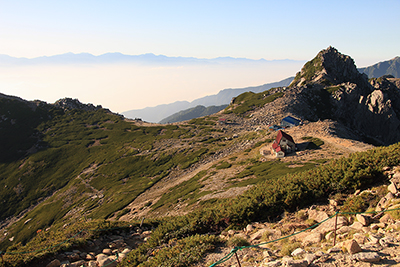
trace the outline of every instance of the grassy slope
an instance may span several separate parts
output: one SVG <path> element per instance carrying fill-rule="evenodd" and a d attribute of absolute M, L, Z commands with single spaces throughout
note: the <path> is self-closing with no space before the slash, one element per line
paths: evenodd
<path fill-rule="evenodd" d="M 208 233 L 222 230 L 228 228 L 241 228 L 246 224 L 253 221 L 272 220 L 286 210 L 291 211 L 304 207 L 316 201 L 326 201 L 328 197 L 337 194 L 347 193 L 373 185 L 381 184 L 385 178 L 381 169 L 385 166 L 395 166 L 400 164 L 400 143 L 384 148 L 378 148 L 365 152 L 351 154 L 350 157 L 334 160 L 329 163 L 307 171 L 287 175 L 283 177 L 263 182 L 249 190 L 244 194 L 233 199 L 215 201 L 185 216 L 168 217 L 157 222 L 154 226 L 156 227 L 149 241 L 131 252 L 122 263 L 122 266 L 159 266 L 161 261 L 167 266 L 187 266 L 200 259 L 205 252 L 213 249 L 219 240 Z M 17 246 L 9 247 L 9 251 L 19 251 L 40 246 L 38 242 L 49 242 L 50 237 L 63 235 L 63 231 L 70 231 L 64 235 L 69 236 L 88 226 L 80 224 L 63 230 L 54 229 L 43 235 L 38 235 L 24 247 Z M 93 238 L 90 236 L 82 236 L 80 242 Z M 149 251 L 154 251 L 158 252 L 153 257 L 149 257 Z M 74 243 L 67 242 L 65 246 L 70 246 Z M 104 227 L 102 225 L 92 227 Z M 203 173 L 197 177 L 201 178 Z"/>
<path fill-rule="evenodd" d="M 41 118 L 28 127 L 31 133 L 40 133 L 41 144 L 47 144 L 40 151 L 25 158 L 0 163 L 0 180 L 1 200 L 8 205 L 1 206 L 3 214 L 15 214 L 48 197 L 42 204 L 28 214 L 18 223 L 14 225 L 10 235 L 18 233 L 12 247 L 9 241 L 2 242 L 2 248 L 23 249 L 17 241 L 27 241 L 35 235 L 36 230 L 52 225 L 57 229 L 71 218 L 74 212 L 96 218 L 106 218 L 123 208 L 139 194 L 154 184 L 172 170 L 188 168 L 203 158 L 234 142 L 225 140 L 222 133 L 214 128 L 217 118 L 210 117 L 194 119 L 186 125 L 172 126 L 140 127 L 124 121 L 118 116 L 107 113 L 103 110 L 88 112 L 75 110 L 64 113 L 53 109 L 45 119 Z M 231 180 L 232 186 L 258 184 L 243 195 L 231 200 L 214 200 L 204 202 L 202 207 L 187 215 L 162 220 L 148 244 L 134 251 L 129 258 L 132 262 L 143 263 L 147 250 L 173 238 L 179 239 L 201 233 L 213 232 L 230 227 L 240 227 L 249 222 L 264 219 L 272 219 L 286 210 L 292 210 L 320 199 L 326 199 L 329 195 L 359 188 L 381 180 L 381 167 L 399 164 L 399 144 L 389 147 L 352 155 L 349 159 L 336 160 L 326 165 L 298 174 L 288 174 L 289 168 L 283 169 L 284 164 L 279 162 L 261 162 L 257 161 L 220 163 L 194 177 L 186 183 L 174 187 L 155 207 L 167 206 L 183 198 L 190 204 L 203 194 L 200 181 L 212 175 L 214 171 L 227 169 L 236 164 L 246 164 L 246 169 Z M 271 101 L 264 93 L 258 94 L 245 94 L 237 98 L 246 108 L 234 109 L 239 115 L 255 108 L 264 101 Z M 192 244 L 196 245 L 207 242 L 198 236 L 191 239 L 182 239 L 181 246 L 190 250 Z M 290 168 L 292 172 L 305 170 L 314 167 L 307 164 L 300 168 Z M 216 243 L 215 239 L 204 237 L 211 243 Z M 82 174 L 92 166 L 92 172 Z M 32 219 L 24 225 L 27 218 Z"/>
<path fill-rule="evenodd" d="M 103 110 L 91 111 L 72 110 L 65 113 L 58 111 L 50 111 L 51 119 L 40 121 L 30 129 L 41 134 L 41 142 L 47 144 L 41 150 L 23 159 L 0 163 L 0 191 L 1 201 L 6 204 L 0 206 L 1 219 L 17 214 L 33 205 L 44 201 L 39 207 L 30 212 L 19 222 L 13 226 L 13 232 L 18 232 L 15 241 L 26 241 L 39 229 L 43 229 L 60 220 L 69 219 L 62 216 L 76 210 L 94 218 L 106 218 L 124 207 L 138 195 L 169 173 L 171 169 L 178 168 L 184 169 L 197 162 L 203 154 L 208 153 L 210 144 L 204 142 L 178 151 L 173 147 L 165 147 L 159 154 L 152 150 L 155 143 L 165 140 L 174 140 L 182 142 L 194 135 L 191 131 L 196 130 L 200 137 L 209 134 L 209 126 L 178 127 L 170 125 L 150 127 L 140 127 L 124 121 L 118 116 L 107 113 Z M 92 173 L 81 174 L 91 166 L 97 166 Z M 28 226 L 23 225 L 27 219 L 31 219 Z M 11 244 L 6 240 L 3 247 Z"/>

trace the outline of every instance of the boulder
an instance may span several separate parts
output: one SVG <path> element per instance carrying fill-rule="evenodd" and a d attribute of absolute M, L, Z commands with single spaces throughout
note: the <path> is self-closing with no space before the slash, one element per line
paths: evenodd
<path fill-rule="evenodd" d="M 372 217 L 361 214 L 357 214 L 356 217 L 357 221 L 361 223 L 364 226 L 368 226 L 371 222 L 371 218 Z"/>
<path fill-rule="evenodd" d="M 330 232 L 329 232 L 325 235 L 325 239 L 328 240 L 335 238 L 334 237 L 334 232 L 332 231 Z"/>
<path fill-rule="evenodd" d="M 364 262 L 371 262 L 369 263 L 379 262 L 381 259 L 378 253 L 376 252 L 361 252 L 356 254 L 355 254 L 351 256 L 351 259 Z"/>
<path fill-rule="evenodd" d="M 393 180 L 400 180 L 400 174 L 399 170 L 395 170 L 397 171 L 393 174 L 392 179 Z"/>
<path fill-rule="evenodd" d="M 120 253 L 125 254 L 127 254 L 132 251 L 131 250 L 130 248 L 126 248 Z"/>
<path fill-rule="evenodd" d="M 256 240 L 261 239 L 261 238 L 263 235 L 265 231 L 266 233 L 267 229 L 263 228 L 265 229 L 261 229 L 259 230 L 255 233 L 250 236 L 250 241 L 252 241 Z"/>
<path fill-rule="evenodd" d="M 86 255 L 85 259 L 89 261 L 91 260 L 95 260 L 97 258 L 91 253 L 90 253 Z"/>
<path fill-rule="evenodd" d="M 351 225 L 350 224 L 350 228 L 356 229 L 357 230 L 361 230 L 364 226 L 361 222 L 357 221 L 355 222 Z"/>
<path fill-rule="evenodd" d="M 72 253 L 70 253 L 66 256 L 68 256 L 68 258 L 71 262 L 78 261 L 81 259 L 79 254 L 74 252 Z"/>
<path fill-rule="evenodd" d="M 152 231 L 143 231 L 142 235 L 147 236 L 151 235 Z"/>
<path fill-rule="evenodd" d="M 110 249 L 103 249 L 102 253 L 106 255 L 112 255 L 112 250 Z"/>
<path fill-rule="evenodd" d="M 393 237 L 387 236 L 386 237 L 379 239 L 379 244 L 383 247 L 388 247 L 392 244 L 396 242 L 395 241 Z"/>
<path fill-rule="evenodd" d="M 338 205 L 338 201 L 333 199 L 329 199 L 329 205 L 334 206 L 332 207 L 337 207 Z"/>
<path fill-rule="evenodd" d="M 276 261 L 272 261 L 264 263 L 263 262 L 263 266 L 268 267 L 278 267 L 282 266 L 282 264 L 281 260 L 274 260 Z"/>
<path fill-rule="evenodd" d="M 360 246 L 359 245 L 356 240 L 352 239 L 353 240 L 346 241 L 345 244 L 345 248 L 350 254 L 354 254 L 362 251 Z"/>
<path fill-rule="evenodd" d="M 305 250 L 301 248 L 298 248 L 294 250 L 291 254 L 291 256 L 296 257 L 296 256 L 300 256 L 306 253 L 306 252 Z"/>
<path fill-rule="evenodd" d="M 248 232 L 252 232 L 250 231 L 254 230 L 254 227 L 250 224 L 248 224 L 245 229 L 247 233 Z"/>
<path fill-rule="evenodd" d="M 115 240 L 110 243 L 109 242 L 109 246 L 111 249 L 120 248 L 126 245 L 124 239 L 117 239 Z"/>
<path fill-rule="evenodd" d="M 393 222 L 393 220 L 390 214 L 386 213 L 386 214 L 382 216 L 379 220 L 380 223 L 389 224 Z"/>
<path fill-rule="evenodd" d="M 317 257 L 316 255 L 309 253 L 308 253 L 304 255 L 304 261 L 305 259 L 308 263 L 310 265 Z"/>
<path fill-rule="evenodd" d="M 266 258 L 270 258 L 274 256 L 272 252 L 268 250 L 264 250 L 266 251 L 263 251 L 263 257 Z"/>
<path fill-rule="evenodd" d="M 321 241 L 323 237 L 322 233 L 317 232 L 315 233 L 311 233 L 304 238 L 303 240 L 303 244 L 312 244 L 321 242 Z"/>
<path fill-rule="evenodd" d="M 382 222 L 378 223 L 375 223 L 370 225 L 371 230 L 378 230 L 380 228 L 384 228 L 386 226 L 385 223 L 381 223 Z"/>
<path fill-rule="evenodd" d="M 378 243 L 381 238 L 379 235 L 370 234 L 368 238 L 369 239 L 371 243 Z"/>
<path fill-rule="evenodd" d="M 330 248 L 327 252 L 328 254 L 341 252 L 343 250 L 337 245 L 334 247 Z"/>
<path fill-rule="evenodd" d="M 308 260 L 295 260 L 291 258 L 284 258 L 283 261 L 285 265 L 283 266 L 288 267 L 306 267 L 310 264 L 306 261 Z"/>
<path fill-rule="evenodd" d="M 387 190 L 393 194 L 395 194 L 399 191 L 398 190 L 395 184 L 392 182 L 388 187 L 387 189 L 389 189 Z"/>
<path fill-rule="evenodd" d="M 335 229 L 335 217 L 333 217 L 331 218 L 318 226 L 318 227 L 313 230 L 313 232 L 317 232 L 325 234 L 326 233 L 330 231 L 334 231 Z M 340 227 L 348 225 L 348 221 L 346 217 L 342 216 L 338 216 L 337 219 L 337 229 L 341 228 Z"/>
<path fill-rule="evenodd" d="M 96 260 L 99 261 L 103 260 L 109 257 L 107 256 L 109 255 L 101 254 L 103 253 L 99 254 L 96 256 Z"/>
<path fill-rule="evenodd" d="M 308 219 L 310 219 L 314 220 L 318 222 L 320 222 L 330 217 L 328 215 L 327 213 L 322 211 L 318 211 L 314 209 L 308 211 Z"/>
<path fill-rule="evenodd" d="M 354 240 L 356 240 L 358 244 L 363 244 L 367 242 L 367 237 L 366 239 L 365 235 L 359 233 L 355 233 L 353 236 Z"/>
<path fill-rule="evenodd" d="M 347 226 L 343 226 L 339 228 L 336 233 L 339 235 L 340 234 L 344 234 L 349 232 L 353 229 L 351 227 Z"/>
<path fill-rule="evenodd" d="M 382 168 L 382 171 L 389 171 L 392 169 L 388 166 L 386 166 Z"/>
<path fill-rule="evenodd" d="M 98 266 L 101 267 L 105 266 L 110 267 L 116 267 L 118 263 L 115 259 L 115 257 L 108 257 L 99 261 L 98 259 L 97 262 Z"/>
<path fill-rule="evenodd" d="M 62 264 L 61 263 L 58 259 L 56 259 L 50 262 L 50 263 L 45 266 L 47 267 L 58 267 Z"/>
<path fill-rule="evenodd" d="M 83 260 L 79 260 L 81 261 L 78 261 L 70 263 L 69 267 L 78 267 L 85 266 L 85 261 Z"/>
<path fill-rule="evenodd" d="M 381 211 L 387 207 L 390 203 L 390 202 L 394 197 L 392 193 L 390 191 L 385 197 L 381 198 L 381 199 L 378 203 L 376 207 L 376 211 Z"/>

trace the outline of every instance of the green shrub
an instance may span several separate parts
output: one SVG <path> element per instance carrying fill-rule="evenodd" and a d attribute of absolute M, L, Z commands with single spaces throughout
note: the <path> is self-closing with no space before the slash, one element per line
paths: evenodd
<path fill-rule="evenodd" d="M 369 208 L 371 204 L 376 204 L 377 196 L 372 194 L 369 192 L 365 192 L 360 195 L 348 197 L 341 208 L 342 213 L 343 212 L 351 212 L 349 213 L 358 212 L 364 212 Z"/>
<path fill-rule="evenodd" d="M 250 244 L 248 240 L 244 238 L 239 236 L 233 236 L 228 240 L 227 245 L 231 247 L 236 247 L 249 246 Z"/>
<path fill-rule="evenodd" d="M 305 137 L 301 138 L 304 140 L 308 140 L 308 142 L 309 142 L 306 148 L 307 149 L 320 149 L 320 148 L 324 143 L 325 142 L 321 140 L 321 139 L 313 137 Z"/>
<path fill-rule="evenodd" d="M 230 168 L 232 165 L 232 164 L 228 162 L 223 161 L 221 162 L 218 164 L 217 164 L 216 168 L 217 170 Z"/>
<path fill-rule="evenodd" d="M 170 266 L 182 267 L 189 266 L 199 261 L 207 251 L 211 251 L 215 248 L 215 244 L 220 241 L 217 237 L 210 235 L 194 235 L 178 240 L 171 240 L 167 246 L 156 249 L 147 250 L 152 257 L 144 256 L 143 254 L 139 254 L 137 250 L 130 254 L 122 261 L 121 266 L 136 266 L 147 267 Z M 143 247 L 144 250 L 147 247 Z"/>
<path fill-rule="evenodd" d="M 270 91 L 266 91 L 259 93 L 247 92 L 240 95 L 233 99 L 233 106 L 228 106 L 224 111 L 225 114 L 234 113 L 238 115 L 242 115 L 249 111 L 253 110 L 256 108 L 261 107 L 268 103 L 272 102 L 278 98 L 282 97 L 284 94 L 283 92 L 273 93 L 272 95 Z"/>
<path fill-rule="evenodd" d="M 400 220 L 400 204 L 397 204 L 389 208 L 393 210 L 387 213 L 390 214 L 393 219 L 397 221 Z"/>
<path fill-rule="evenodd" d="M 287 242 L 289 243 L 285 243 L 282 247 L 280 253 L 283 256 L 290 256 L 293 251 L 301 246 L 302 245 L 298 242 Z"/>

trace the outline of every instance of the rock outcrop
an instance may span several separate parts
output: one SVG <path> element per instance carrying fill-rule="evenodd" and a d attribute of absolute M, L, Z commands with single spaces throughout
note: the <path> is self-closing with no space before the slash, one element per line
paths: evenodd
<path fill-rule="evenodd" d="M 100 267 L 104 266 L 113 267 L 118 265 L 126 256 L 131 250 L 147 240 L 151 233 L 151 231 L 144 231 L 139 228 L 132 228 L 127 231 L 116 231 L 117 234 L 110 233 L 88 242 L 85 246 L 82 246 L 78 249 L 76 248 L 71 251 L 67 251 L 62 253 L 59 253 L 39 263 L 33 264 L 35 266 L 58 267 L 74 267 L 87 266 Z"/>
<path fill-rule="evenodd" d="M 87 111 L 93 111 L 97 110 L 102 109 L 102 106 L 100 105 L 94 106 L 93 104 L 89 103 L 90 104 L 85 104 L 81 103 L 78 99 L 67 98 L 63 98 L 55 102 L 54 105 L 56 107 L 65 110 L 79 109 Z"/>
<path fill-rule="evenodd" d="M 384 76 L 380 78 L 368 80 L 367 75 L 359 73 L 351 57 L 341 54 L 334 47 L 321 51 L 312 61 L 307 62 L 291 84 L 285 95 L 287 106 L 282 108 L 288 112 L 296 115 L 304 120 L 314 121 L 328 119 L 338 121 L 359 135 L 359 140 L 381 145 L 393 144 L 400 141 L 400 92 L 399 81 L 391 76 Z"/>

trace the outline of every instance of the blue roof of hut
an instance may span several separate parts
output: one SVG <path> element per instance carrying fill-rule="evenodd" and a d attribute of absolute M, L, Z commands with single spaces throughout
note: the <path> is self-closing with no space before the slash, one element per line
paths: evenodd
<path fill-rule="evenodd" d="M 293 117 L 289 116 L 288 116 L 284 118 L 283 117 L 281 124 L 289 124 L 297 126 L 301 123 L 301 121 Z"/>

